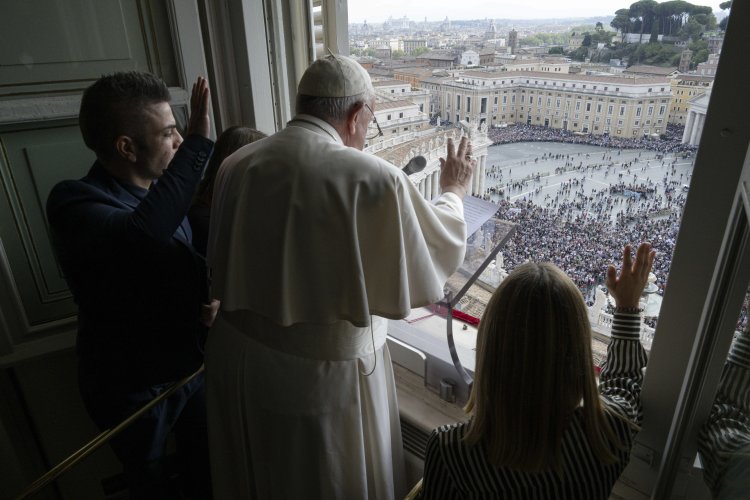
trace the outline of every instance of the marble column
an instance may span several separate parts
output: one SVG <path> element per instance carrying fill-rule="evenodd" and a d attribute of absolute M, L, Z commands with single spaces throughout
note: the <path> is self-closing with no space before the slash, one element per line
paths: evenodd
<path fill-rule="evenodd" d="M 698 123 L 698 129 L 696 135 L 696 140 L 694 144 L 694 145 L 698 145 L 700 141 L 704 127 L 706 118 L 706 114 L 700 114 L 700 119 Z"/>
<path fill-rule="evenodd" d="M 694 123 L 695 116 L 695 112 L 689 110 L 687 117 L 684 130 L 682 139 L 682 143 L 689 143 Z"/>
<path fill-rule="evenodd" d="M 433 198 L 436 198 L 440 193 L 440 187 L 439 182 L 440 170 L 435 170 L 432 175 L 433 181 Z"/>
<path fill-rule="evenodd" d="M 696 113 L 695 119 L 694 119 L 690 138 L 689 145 L 697 145 L 700 137 L 699 135 L 699 131 L 702 127 L 703 120 L 705 117 L 705 115 L 699 114 Z"/>
<path fill-rule="evenodd" d="M 478 196 L 484 196 L 485 191 L 486 177 L 486 164 L 487 156 L 481 156 L 479 164 L 480 168 L 480 183 Z"/>
<path fill-rule="evenodd" d="M 425 197 L 427 201 L 431 201 L 432 199 L 432 176 L 431 175 L 427 176 L 426 176 L 424 181 L 425 183 Z"/>

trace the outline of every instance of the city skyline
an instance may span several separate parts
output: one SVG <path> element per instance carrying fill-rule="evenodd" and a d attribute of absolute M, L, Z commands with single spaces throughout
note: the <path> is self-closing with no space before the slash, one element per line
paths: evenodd
<path fill-rule="evenodd" d="M 429 22 L 441 21 L 447 16 L 450 20 L 491 19 L 513 19 L 522 20 L 614 16 L 614 12 L 619 9 L 628 7 L 634 2 L 627 0 L 600 0 L 596 2 L 581 1 L 570 3 L 557 0 L 535 0 L 532 5 L 528 1 L 516 0 L 505 0 L 501 2 L 489 0 L 473 0 L 461 2 L 445 0 L 412 0 L 408 2 L 392 0 L 348 0 L 348 12 L 349 22 L 358 23 L 365 21 L 379 23 L 391 17 L 398 18 L 405 16 L 413 21 L 424 21 L 425 16 Z M 721 11 L 719 5 L 724 0 L 699 0 L 692 2 L 696 5 L 710 6 L 714 12 Z"/>

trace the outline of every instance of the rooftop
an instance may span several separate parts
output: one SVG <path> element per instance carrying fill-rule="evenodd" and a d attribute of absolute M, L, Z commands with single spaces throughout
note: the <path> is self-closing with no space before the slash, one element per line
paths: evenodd
<path fill-rule="evenodd" d="M 419 76 L 432 75 L 434 71 L 430 68 L 422 67 L 413 67 L 409 68 L 404 68 L 394 69 L 394 74 L 398 73 L 400 75 L 408 75 Z"/>
<path fill-rule="evenodd" d="M 624 70 L 624 73 L 635 73 L 657 75 L 663 75 L 665 76 L 670 75 L 677 71 L 677 67 L 663 67 L 647 65 L 634 65 Z"/>
<path fill-rule="evenodd" d="M 381 111 L 400 108 L 418 106 L 410 100 L 402 99 L 393 101 L 387 100 L 378 101 L 375 110 L 377 111 Z"/>
<path fill-rule="evenodd" d="M 681 74 L 674 77 L 675 80 L 682 81 L 702 82 L 707 83 L 713 82 L 715 78 L 714 76 L 695 75 L 689 74 Z"/>
<path fill-rule="evenodd" d="M 418 56 L 419 59 L 448 60 L 455 60 L 455 55 L 448 53 L 442 53 L 434 51 L 433 52 L 429 52 Z"/>
<path fill-rule="evenodd" d="M 465 71 L 460 76 L 487 79 L 507 79 L 519 80 L 523 78 L 532 78 L 552 80 L 565 80 L 579 82 L 606 83 L 629 85 L 660 84 L 669 84 L 669 79 L 665 77 L 643 77 L 632 75 L 622 75 L 602 76 L 596 75 L 564 74 L 566 73 L 557 74 L 546 72 L 524 71 L 502 72 Z"/>
<path fill-rule="evenodd" d="M 373 81 L 372 83 L 374 87 L 399 86 L 409 85 L 402 81 L 394 79 L 382 79 L 384 80 Z"/>

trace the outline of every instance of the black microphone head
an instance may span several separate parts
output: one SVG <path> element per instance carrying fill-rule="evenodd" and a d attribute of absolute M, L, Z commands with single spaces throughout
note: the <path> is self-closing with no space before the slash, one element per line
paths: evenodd
<path fill-rule="evenodd" d="M 427 161 L 423 156 L 419 155 L 412 158 L 402 170 L 408 175 L 419 172 L 426 167 Z"/>

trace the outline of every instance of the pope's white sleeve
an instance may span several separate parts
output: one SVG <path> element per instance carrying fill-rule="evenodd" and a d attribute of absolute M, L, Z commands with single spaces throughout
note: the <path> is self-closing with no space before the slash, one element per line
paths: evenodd
<path fill-rule="evenodd" d="M 421 217 L 420 224 L 438 279 L 444 284 L 447 279 L 460 265 L 464 258 L 466 246 L 466 224 L 464 218 L 463 201 L 456 195 L 450 192 L 441 194 L 433 203 L 424 202 L 432 217 Z"/>

